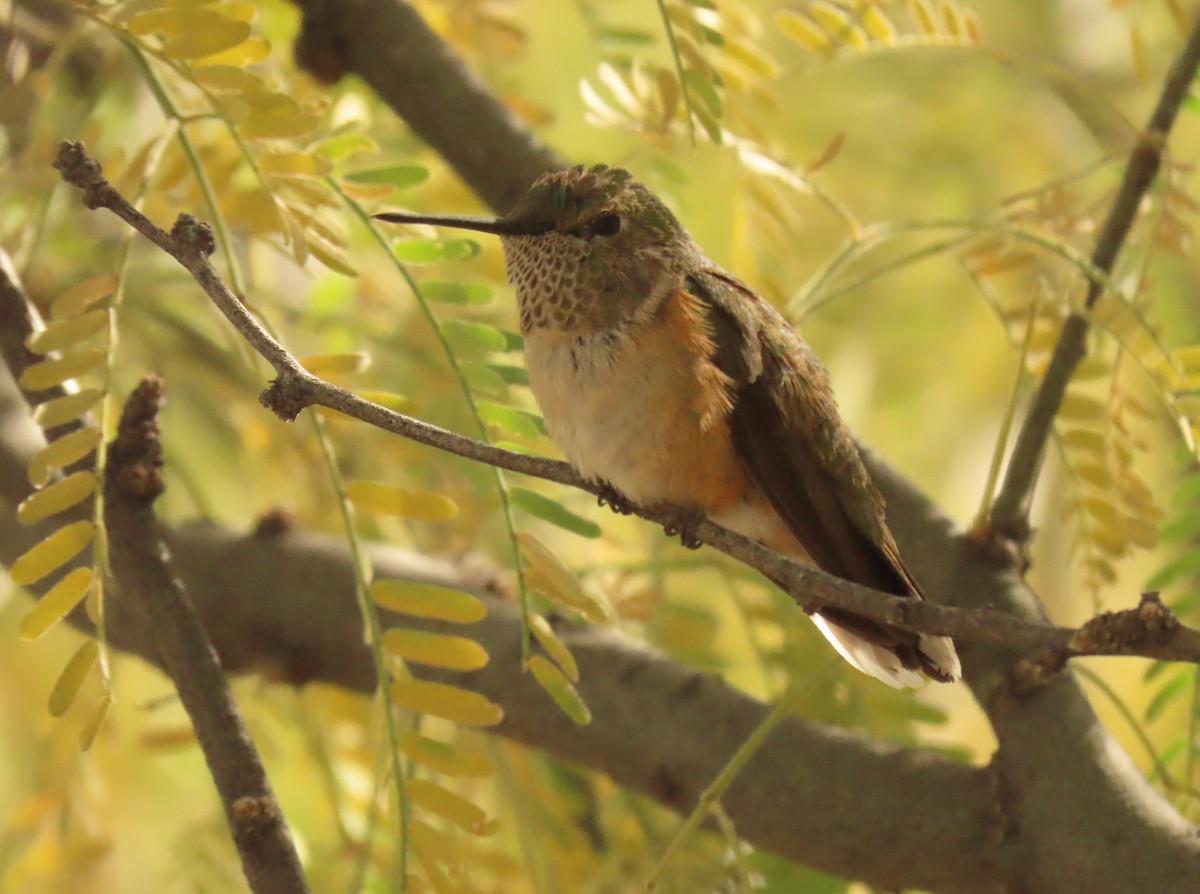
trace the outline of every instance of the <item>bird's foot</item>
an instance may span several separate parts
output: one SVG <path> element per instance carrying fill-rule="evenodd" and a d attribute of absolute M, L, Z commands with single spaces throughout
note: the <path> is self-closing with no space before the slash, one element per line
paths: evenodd
<path fill-rule="evenodd" d="M 698 549 L 702 544 L 697 535 L 697 530 L 700 524 L 708 519 L 702 509 L 694 507 L 671 507 L 671 517 L 664 525 L 664 531 L 669 536 L 679 536 L 682 546 L 687 549 Z"/>
<path fill-rule="evenodd" d="M 614 512 L 621 515 L 629 515 L 633 513 L 634 504 L 610 483 L 605 481 L 599 481 L 598 505 L 603 506 L 607 505 Z"/>

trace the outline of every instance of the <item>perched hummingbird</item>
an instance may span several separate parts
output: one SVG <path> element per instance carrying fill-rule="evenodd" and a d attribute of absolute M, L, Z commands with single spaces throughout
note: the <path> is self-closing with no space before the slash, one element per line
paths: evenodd
<path fill-rule="evenodd" d="M 600 483 L 619 502 L 675 504 L 835 576 L 893 594 L 923 599 L 921 590 L 906 568 L 887 525 L 883 501 L 839 415 L 826 371 L 807 344 L 779 313 L 743 283 L 711 262 L 663 202 L 625 170 L 594 164 L 541 176 L 510 213 L 499 219 L 393 213 L 375 215 L 384 221 L 452 226 L 501 236 L 508 278 L 517 294 L 529 381 L 551 436 L 581 474 Z M 811 617 L 839 653 L 856 668 L 895 687 L 920 685 L 922 673 L 942 682 L 960 678 L 960 663 L 950 638 L 912 633 L 835 609 L 822 609 Z"/>

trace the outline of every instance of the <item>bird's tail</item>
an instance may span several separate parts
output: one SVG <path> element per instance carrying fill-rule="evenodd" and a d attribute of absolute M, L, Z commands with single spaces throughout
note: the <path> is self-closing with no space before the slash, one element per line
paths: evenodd
<path fill-rule="evenodd" d="M 954 645 L 948 637 L 920 634 L 915 645 L 899 648 L 851 629 L 845 624 L 835 622 L 819 612 L 810 616 L 818 628 L 843 658 L 857 669 L 895 688 L 915 688 L 921 686 L 924 681 L 921 671 L 939 680 L 948 681 L 958 680 L 961 676 L 961 667 Z"/>

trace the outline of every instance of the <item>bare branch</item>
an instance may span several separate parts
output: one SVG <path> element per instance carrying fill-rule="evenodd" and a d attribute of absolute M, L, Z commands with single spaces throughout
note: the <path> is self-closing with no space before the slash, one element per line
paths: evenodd
<path fill-rule="evenodd" d="M 1027 516 L 1052 426 L 1076 366 L 1086 355 L 1091 312 L 1102 294 L 1104 280 L 1112 273 L 1114 263 L 1137 217 L 1138 210 L 1162 163 L 1171 129 L 1200 67 L 1200 22 L 1199 18 L 1166 78 L 1156 107 L 1129 160 L 1122 182 L 1099 235 L 1091 259 L 1092 268 L 1100 274 L 1090 278 L 1082 312 L 1074 312 L 1066 319 L 1048 366 L 1015 443 L 1005 478 L 989 515 L 993 533 L 1024 544 L 1031 532 Z"/>
<path fill-rule="evenodd" d="M 237 710 L 218 659 L 182 587 L 167 565 L 167 556 L 151 506 L 163 488 L 157 415 L 161 404 L 161 382 L 146 377 L 128 399 L 109 456 L 104 495 L 105 518 L 113 573 L 123 598 L 133 602 L 148 620 L 157 661 L 171 676 L 190 717 L 220 797 L 251 890 L 258 894 L 306 894 L 309 890 L 283 816 L 264 769 Z"/>
<path fill-rule="evenodd" d="M 468 459 L 585 490 L 598 496 L 606 493 L 598 483 L 584 479 L 567 463 L 496 448 L 389 410 L 312 376 L 256 321 L 207 260 L 212 248 L 211 230 L 190 215 L 181 214 L 170 234 L 160 229 L 136 209 L 104 179 L 98 163 L 77 143 L 63 142 L 55 164 L 66 180 L 84 190 L 83 203 L 91 208 L 107 208 L 176 259 L 193 276 L 226 317 L 276 371 L 279 377 L 264 393 L 261 401 L 283 419 L 293 419 L 306 406 L 323 405 L 381 429 Z M 951 636 L 957 640 L 999 643 L 1022 655 L 1056 656 L 1046 667 L 1059 667 L 1069 658 L 1084 655 L 1143 655 L 1168 660 L 1200 662 L 1200 632 L 1174 623 L 1151 628 L 1134 624 L 1121 627 L 1122 635 L 1102 638 L 1079 638 L 1076 630 L 1022 619 L 999 611 L 954 608 L 878 592 L 804 566 L 749 539 L 705 520 L 695 527 L 695 538 L 758 570 L 781 587 L 808 613 L 824 608 L 838 608 L 903 629 Z M 662 525 L 675 525 L 683 510 L 676 506 L 629 507 L 639 516 Z"/>

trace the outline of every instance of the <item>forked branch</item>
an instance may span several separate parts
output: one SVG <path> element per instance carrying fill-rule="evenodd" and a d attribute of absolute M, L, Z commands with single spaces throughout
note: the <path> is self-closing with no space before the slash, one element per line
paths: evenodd
<path fill-rule="evenodd" d="M 1161 166 L 1172 127 L 1200 67 L 1200 23 L 1198 19 L 1165 80 L 1159 100 L 1128 161 L 1121 185 L 1098 237 L 1090 262 L 1096 274 L 1090 278 L 1082 310 L 1071 313 L 1066 319 L 1047 368 L 1017 438 L 1005 477 L 990 513 L 991 532 L 1023 544 L 1031 533 L 1028 517 L 1032 497 L 1054 421 L 1076 367 L 1086 355 L 1091 312 L 1102 295 L 1103 283 L 1109 279 L 1116 259 L 1136 219 L 1140 207 Z"/>

